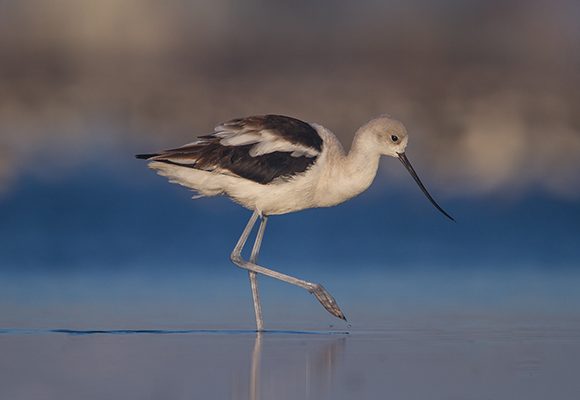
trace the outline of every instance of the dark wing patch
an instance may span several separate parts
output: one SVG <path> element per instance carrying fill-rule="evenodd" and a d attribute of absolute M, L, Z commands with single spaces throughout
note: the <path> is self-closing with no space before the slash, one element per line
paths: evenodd
<path fill-rule="evenodd" d="M 323 142 L 317 131 L 309 124 L 303 121 L 291 117 L 279 115 L 264 115 L 262 116 L 253 116 L 245 118 L 234 119 L 224 123 L 216 127 L 216 131 L 223 128 L 234 131 L 262 131 L 266 130 L 271 131 L 285 140 L 291 143 L 312 148 L 320 152 L 322 149 Z"/>
<path fill-rule="evenodd" d="M 317 156 L 296 155 L 290 151 L 274 151 L 254 156 L 250 155 L 252 148 L 269 140 L 286 142 L 309 149 L 316 154 L 322 150 L 322 140 L 315 129 L 311 125 L 293 118 L 274 115 L 265 115 L 232 120 L 218 126 L 213 134 L 199 137 L 198 141 L 179 148 L 169 150 L 156 154 L 137 155 L 137 157 L 153 161 L 164 162 L 176 165 L 209 171 L 228 172 L 261 184 L 266 184 L 278 178 L 288 178 L 305 171 L 316 161 Z M 223 132 L 235 134 L 259 134 L 266 131 L 270 134 L 269 139 L 258 139 L 250 144 L 234 145 L 224 145 L 220 143 L 223 139 Z"/>

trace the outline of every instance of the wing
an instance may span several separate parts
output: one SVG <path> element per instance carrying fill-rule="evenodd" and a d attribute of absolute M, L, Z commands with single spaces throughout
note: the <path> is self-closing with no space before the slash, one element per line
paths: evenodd
<path fill-rule="evenodd" d="M 316 129 L 309 124 L 294 118 L 277 115 L 266 115 L 235 119 L 218 125 L 212 134 L 199 137 L 197 141 L 178 148 L 169 150 L 156 154 L 139 155 L 138 157 L 153 161 L 159 161 L 204 170 L 236 175 L 259 183 L 266 184 L 278 178 L 290 178 L 307 170 L 316 160 L 322 150 L 323 142 Z"/>

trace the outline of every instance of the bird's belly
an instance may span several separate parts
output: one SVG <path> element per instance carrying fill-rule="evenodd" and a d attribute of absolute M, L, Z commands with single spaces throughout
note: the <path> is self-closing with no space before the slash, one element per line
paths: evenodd
<path fill-rule="evenodd" d="M 282 185 L 269 184 L 262 186 L 251 192 L 247 192 L 243 196 L 229 194 L 235 201 L 247 208 L 253 210 L 257 210 L 266 215 L 279 215 L 298 211 L 310 208 L 327 207 L 331 207 L 344 202 L 358 195 L 360 191 L 353 191 L 327 190 L 322 192 L 317 188 L 306 185 L 297 184 L 293 185 L 281 184 Z"/>
<path fill-rule="evenodd" d="M 284 214 L 318 206 L 314 201 L 314 189 L 312 184 L 306 179 L 297 178 L 292 180 L 266 184 L 261 184 L 246 181 L 246 184 L 239 184 L 227 191 L 227 195 L 235 201 L 245 207 L 252 210 L 256 210 L 266 215 L 275 215 Z"/>

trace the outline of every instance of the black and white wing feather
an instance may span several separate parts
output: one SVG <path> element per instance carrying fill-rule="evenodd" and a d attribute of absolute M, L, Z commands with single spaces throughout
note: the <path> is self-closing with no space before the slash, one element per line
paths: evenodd
<path fill-rule="evenodd" d="M 212 134 L 199 137 L 197 141 L 175 149 L 167 150 L 157 154 L 146 154 L 136 156 L 139 158 L 203 170 L 235 175 L 264 185 L 278 178 L 290 178 L 305 171 L 314 164 L 322 149 L 323 143 L 322 139 L 314 127 L 307 123 L 294 118 L 278 115 L 265 115 L 236 119 L 218 125 Z"/>

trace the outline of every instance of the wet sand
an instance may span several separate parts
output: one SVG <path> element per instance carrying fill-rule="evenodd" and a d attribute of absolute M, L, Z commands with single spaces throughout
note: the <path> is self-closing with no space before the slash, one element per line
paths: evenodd
<path fill-rule="evenodd" d="M 217 329 L 95 330 L 0 329 L 0 398 L 5 399 L 214 399 L 505 399 L 576 399 L 580 391 L 580 382 L 577 378 L 577 366 L 580 359 L 580 323 L 567 319 L 544 321 L 483 321 L 462 318 L 434 321 L 415 321 L 373 329 L 314 331 L 269 331 L 259 335 L 249 330 Z"/>

